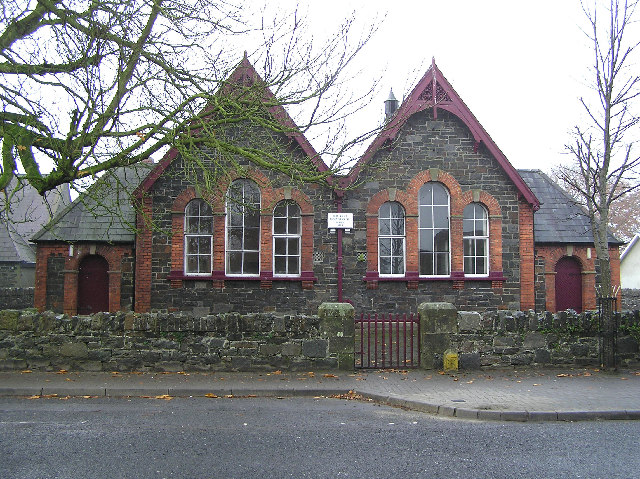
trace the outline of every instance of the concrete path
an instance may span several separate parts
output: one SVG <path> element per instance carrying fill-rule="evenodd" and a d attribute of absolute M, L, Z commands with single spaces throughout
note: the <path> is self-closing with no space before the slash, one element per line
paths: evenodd
<path fill-rule="evenodd" d="M 640 371 L 605 372 L 589 369 L 545 370 L 529 369 L 521 371 L 506 370 L 448 373 L 421 370 L 405 371 L 385 370 L 377 371 L 225 373 L 130 373 L 7 371 L 0 372 L 0 396 L 21 396 L 35 399 L 74 396 L 102 396 L 115 397 L 138 396 L 161 398 L 199 396 L 217 398 L 250 396 L 267 397 L 312 396 L 358 398 L 443 416 L 469 419 L 515 421 L 567 421 L 605 419 L 640 419 Z"/>

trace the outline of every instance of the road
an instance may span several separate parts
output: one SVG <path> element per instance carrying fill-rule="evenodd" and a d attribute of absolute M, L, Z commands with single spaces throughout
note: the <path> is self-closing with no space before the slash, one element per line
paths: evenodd
<path fill-rule="evenodd" d="M 386 478 L 627 478 L 638 477 L 640 466 L 638 448 L 639 422 L 615 421 L 564 423 L 503 423 L 444 419 L 360 401 L 340 399 L 178 398 L 167 400 L 152 398 L 111 399 L 107 398 L 36 399 L 0 398 L 0 478 L 11 478 Z"/>

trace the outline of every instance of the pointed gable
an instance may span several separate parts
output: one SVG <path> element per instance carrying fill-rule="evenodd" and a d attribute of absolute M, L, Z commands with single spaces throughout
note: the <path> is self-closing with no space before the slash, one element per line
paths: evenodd
<path fill-rule="evenodd" d="M 362 168 L 373 156 L 380 149 L 395 139 L 403 125 L 413 114 L 429 108 L 433 109 L 433 118 L 437 119 L 439 109 L 449 112 L 461 120 L 473 135 L 476 150 L 482 143 L 514 184 L 524 199 L 536 210 L 539 206 L 539 201 L 521 177 L 450 84 L 436 65 L 434 59 L 431 66 L 367 149 L 350 174 L 342 181 L 341 186 L 346 187 L 355 181 Z"/>
<path fill-rule="evenodd" d="M 241 88 L 256 85 L 265 85 L 262 91 L 262 100 L 273 118 L 283 129 L 286 136 L 296 143 L 317 168 L 319 172 L 326 172 L 330 170 L 310 143 L 299 129 L 291 117 L 266 84 L 249 61 L 246 55 L 215 95 L 228 95 Z M 172 147 L 133 194 L 138 198 L 151 188 L 156 181 L 178 155 L 178 148 Z M 204 112 L 212 109 L 210 105 L 204 107 Z"/>

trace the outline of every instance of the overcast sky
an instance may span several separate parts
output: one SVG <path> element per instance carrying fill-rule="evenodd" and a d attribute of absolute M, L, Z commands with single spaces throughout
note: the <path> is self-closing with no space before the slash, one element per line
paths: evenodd
<path fill-rule="evenodd" d="M 307 11 L 313 29 L 318 36 L 335 28 L 341 20 L 355 12 L 359 28 L 373 21 L 379 23 L 378 32 L 365 48 L 360 58 L 362 68 L 361 83 L 353 83 L 352 89 L 365 91 L 368 82 L 377 77 L 381 79 L 380 92 L 364 113 L 350 121 L 353 130 L 376 127 L 382 117 L 384 101 L 392 88 L 399 101 L 411 90 L 430 65 L 433 56 L 441 71 L 503 152 L 516 168 L 540 168 L 546 170 L 568 159 L 563 146 L 571 141 L 570 132 L 582 112 L 578 96 L 585 93 L 592 53 L 589 43 L 581 28 L 585 28 L 585 18 L 578 0 L 538 0 L 534 2 L 507 0 L 386 1 L 376 0 L 324 0 L 301 3 L 298 10 Z M 275 0 L 283 8 L 294 8 L 296 3 L 292 0 Z"/>

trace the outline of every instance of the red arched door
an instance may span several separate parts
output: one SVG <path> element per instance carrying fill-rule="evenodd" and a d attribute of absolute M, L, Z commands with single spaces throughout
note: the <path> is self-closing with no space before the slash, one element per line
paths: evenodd
<path fill-rule="evenodd" d="M 109 292 L 108 263 L 102 256 L 96 255 L 89 255 L 82 259 L 79 267 L 78 276 L 78 301 L 77 310 L 78 314 L 90 314 L 103 311 L 109 311 Z"/>
<path fill-rule="evenodd" d="M 575 258 L 569 257 L 562 257 L 556 265 L 555 288 L 556 311 L 563 311 L 567 309 L 572 309 L 578 312 L 582 312 L 582 282 L 581 265 Z"/>

